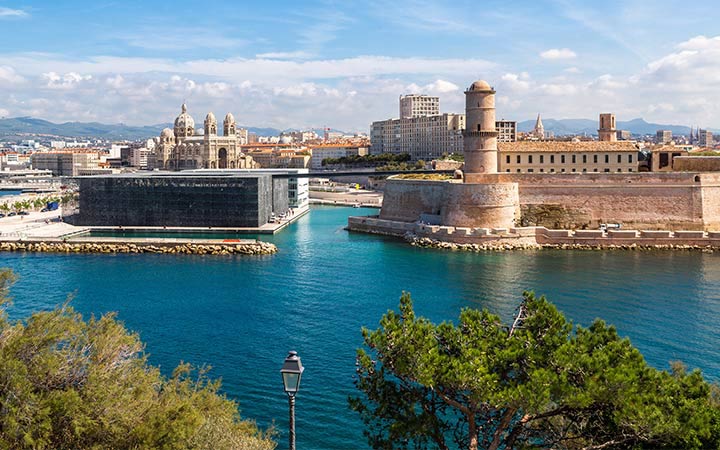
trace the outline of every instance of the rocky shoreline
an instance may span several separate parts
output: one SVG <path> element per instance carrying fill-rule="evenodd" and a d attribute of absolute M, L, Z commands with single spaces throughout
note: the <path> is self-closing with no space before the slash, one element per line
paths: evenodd
<path fill-rule="evenodd" d="M 606 245 L 571 244 L 542 244 L 512 243 L 497 241 L 491 241 L 480 244 L 465 244 L 442 241 L 425 237 L 420 237 L 412 233 L 406 233 L 404 237 L 405 241 L 412 245 L 417 247 L 459 251 L 482 252 L 496 252 L 518 250 L 566 249 L 573 250 L 620 250 L 639 251 L 662 250 L 690 250 L 701 251 L 705 253 L 713 253 L 720 250 L 720 249 L 710 246 L 672 244 L 650 245 L 640 245 L 636 244 L 618 245 L 614 244 Z"/>
<path fill-rule="evenodd" d="M 267 255 L 276 253 L 278 249 L 274 244 L 260 241 L 249 243 L 220 243 L 216 244 L 172 243 L 159 245 L 153 244 L 128 243 L 49 242 L 45 241 L 33 242 L 14 241 L 10 242 L 0 242 L 0 251 L 16 251 L 62 253 L 139 253 L 178 254 L 209 255 Z"/>

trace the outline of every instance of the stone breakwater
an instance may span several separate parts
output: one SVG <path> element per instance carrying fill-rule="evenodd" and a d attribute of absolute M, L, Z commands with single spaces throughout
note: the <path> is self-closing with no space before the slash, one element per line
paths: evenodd
<path fill-rule="evenodd" d="M 720 250 L 718 248 L 707 245 L 685 245 L 667 244 L 645 245 L 632 244 L 624 245 L 617 245 L 613 244 L 607 245 L 569 244 L 542 244 L 520 243 L 498 242 L 487 242 L 480 244 L 465 244 L 442 241 L 425 237 L 420 237 L 411 233 L 407 233 L 403 238 L 411 245 L 418 247 L 460 251 L 481 252 L 496 252 L 516 250 L 568 249 L 569 250 L 621 250 L 640 251 L 663 250 L 690 250 L 701 251 L 705 253 L 713 253 Z"/>
<path fill-rule="evenodd" d="M 680 230 L 675 231 L 663 230 L 555 230 L 541 227 L 497 228 L 471 228 L 431 225 L 415 222 L 405 222 L 380 219 L 376 216 L 349 217 L 347 230 L 402 237 L 414 246 L 473 251 L 499 251 L 519 249 L 568 249 L 589 250 L 604 249 L 637 250 L 663 249 L 674 250 L 701 250 L 708 253 L 720 251 L 720 231 Z"/>
<path fill-rule="evenodd" d="M 49 242 L 43 241 L 33 242 L 14 241 L 0 243 L 0 251 L 17 251 L 63 253 L 139 253 L 213 255 L 265 255 L 277 253 L 277 248 L 274 244 L 265 242 L 239 243 L 219 243 L 215 244 L 203 243 L 165 243 L 161 244 L 151 243 L 87 242 Z"/>

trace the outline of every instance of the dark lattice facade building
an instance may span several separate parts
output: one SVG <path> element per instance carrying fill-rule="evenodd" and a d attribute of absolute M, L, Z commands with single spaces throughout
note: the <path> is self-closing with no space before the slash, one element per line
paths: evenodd
<path fill-rule="evenodd" d="M 186 175 L 162 173 L 82 177 L 78 178 L 80 190 L 79 214 L 74 221 L 78 225 L 113 226 L 221 227 L 258 227 L 267 223 L 273 213 L 279 214 L 288 210 L 288 179 L 274 179 L 268 174 Z"/>

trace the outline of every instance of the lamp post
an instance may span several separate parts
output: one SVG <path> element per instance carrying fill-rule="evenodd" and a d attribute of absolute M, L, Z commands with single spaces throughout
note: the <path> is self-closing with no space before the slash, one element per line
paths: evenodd
<path fill-rule="evenodd" d="M 304 370 L 300 359 L 297 355 L 297 351 L 290 351 L 284 362 L 280 372 L 282 376 L 285 391 L 288 396 L 289 404 L 289 450 L 295 450 L 295 417 L 294 413 L 295 403 L 295 396 L 298 392 L 302 374 Z"/>

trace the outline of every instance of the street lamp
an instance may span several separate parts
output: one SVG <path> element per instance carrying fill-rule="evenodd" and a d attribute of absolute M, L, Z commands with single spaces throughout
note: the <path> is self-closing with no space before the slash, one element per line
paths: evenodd
<path fill-rule="evenodd" d="M 298 392 L 302 374 L 304 370 L 300 359 L 297 355 L 297 351 L 290 351 L 284 362 L 280 372 L 282 376 L 285 391 L 288 396 L 289 402 L 289 450 L 295 450 L 295 419 L 294 414 L 295 400 L 295 396 Z"/>

